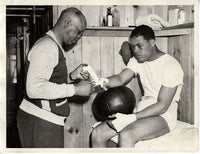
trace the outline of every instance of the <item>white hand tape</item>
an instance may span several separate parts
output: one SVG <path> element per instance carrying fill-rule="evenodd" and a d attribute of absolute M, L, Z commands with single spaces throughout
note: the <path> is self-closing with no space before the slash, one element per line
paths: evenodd
<path fill-rule="evenodd" d="M 93 80 L 95 81 L 95 85 L 100 85 L 100 82 L 98 77 L 90 65 L 83 67 L 83 71 L 88 71 L 88 72 Z"/>

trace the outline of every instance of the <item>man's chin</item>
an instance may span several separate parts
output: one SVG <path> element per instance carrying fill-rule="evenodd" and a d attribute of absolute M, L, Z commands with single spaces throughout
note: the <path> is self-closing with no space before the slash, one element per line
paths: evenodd
<path fill-rule="evenodd" d="M 136 59 L 138 63 L 144 63 L 145 61 L 141 59 Z"/>
<path fill-rule="evenodd" d="M 75 46 L 76 46 L 77 43 L 71 43 L 73 44 L 66 45 L 64 46 L 64 50 L 67 51 L 71 49 Z"/>

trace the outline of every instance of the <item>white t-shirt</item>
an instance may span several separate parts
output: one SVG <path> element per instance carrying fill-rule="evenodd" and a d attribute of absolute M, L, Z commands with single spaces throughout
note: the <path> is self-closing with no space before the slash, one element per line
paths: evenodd
<path fill-rule="evenodd" d="M 161 86 L 169 87 L 173 87 L 178 86 L 178 88 L 173 100 L 174 101 L 179 101 L 180 97 L 180 93 L 182 88 L 183 82 L 183 71 L 181 66 L 176 59 L 168 54 L 164 54 L 164 55 L 153 61 L 141 63 L 138 63 L 136 59 L 134 57 L 130 59 L 128 64 L 127 67 L 140 75 L 141 82 L 143 86 L 144 92 L 144 97 L 148 96 L 153 97 L 157 99 Z"/>

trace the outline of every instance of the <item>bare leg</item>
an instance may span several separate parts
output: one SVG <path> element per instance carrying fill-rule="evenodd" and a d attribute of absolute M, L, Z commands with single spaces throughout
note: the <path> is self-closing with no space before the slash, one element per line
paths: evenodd
<path fill-rule="evenodd" d="M 154 116 L 156 117 L 150 117 L 138 120 L 128 126 L 121 131 L 119 139 L 120 139 L 119 146 L 122 147 L 135 147 L 135 145 L 138 141 L 142 141 L 152 139 L 163 135 L 169 132 L 170 130 L 167 123 L 166 122 L 163 118 L 159 116 Z"/>
<path fill-rule="evenodd" d="M 107 141 L 114 136 L 117 135 L 116 131 L 115 131 L 109 127 L 106 123 L 107 122 L 102 122 L 102 123 L 94 128 L 91 134 L 92 147 L 94 148 L 97 147 L 107 147 Z"/>

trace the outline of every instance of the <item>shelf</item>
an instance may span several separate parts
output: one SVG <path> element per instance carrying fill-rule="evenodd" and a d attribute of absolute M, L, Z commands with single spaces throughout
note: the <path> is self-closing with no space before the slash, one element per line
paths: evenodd
<path fill-rule="evenodd" d="M 172 26 L 164 28 L 162 29 L 164 30 L 173 29 L 177 29 L 190 28 L 194 28 L 194 22 L 189 22 L 191 23 L 187 23 L 179 25 Z"/>
<path fill-rule="evenodd" d="M 89 36 L 106 37 L 126 37 L 130 36 L 131 32 L 135 27 L 87 27 L 83 35 L 85 36 Z M 191 33 L 191 28 L 195 27 L 194 26 L 194 23 L 188 23 L 186 24 L 185 24 L 174 26 L 169 27 L 165 28 L 162 30 L 155 30 L 155 36 L 158 37 L 179 36 L 177 35 L 187 35 Z"/>

